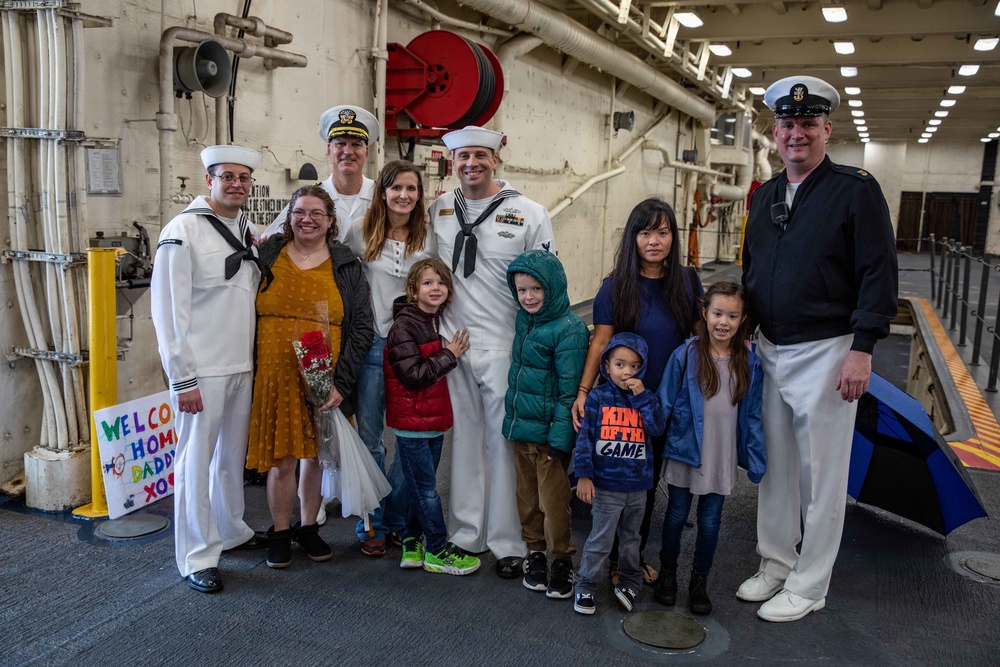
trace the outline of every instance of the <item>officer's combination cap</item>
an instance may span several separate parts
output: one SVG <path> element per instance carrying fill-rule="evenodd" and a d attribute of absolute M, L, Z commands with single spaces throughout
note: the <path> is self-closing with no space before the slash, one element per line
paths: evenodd
<path fill-rule="evenodd" d="M 358 138 L 369 144 L 377 142 L 380 136 L 380 124 L 374 115 L 366 110 L 352 105 L 339 105 L 326 110 L 319 119 L 318 132 L 323 141 L 329 142 L 336 137 L 344 136 Z"/>
<path fill-rule="evenodd" d="M 819 78 L 808 76 L 793 76 L 784 78 L 770 85 L 765 92 L 764 99 L 766 106 L 773 111 L 776 118 L 782 118 L 800 116 L 814 116 L 827 115 L 837 110 L 840 103 L 840 95 L 834 87 Z"/>

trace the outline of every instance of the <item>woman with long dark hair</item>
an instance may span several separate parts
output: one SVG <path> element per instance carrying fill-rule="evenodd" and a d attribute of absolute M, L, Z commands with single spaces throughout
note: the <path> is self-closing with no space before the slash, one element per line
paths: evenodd
<path fill-rule="evenodd" d="M 699 316 L 697 303 L 703 291 L 697 272 L 681 265 L 676 217 L 672 208 L 660 198 L 648 198 L 634 207 L 629 216 L 618 247 L 613 270 L 603 282 L 595 299 L 593 309 L 594 335 L 590 345 L 576 400 L 572 408 L 574 423 L 579 429 L 587 394 L 597 379 L 601 354 L 615 332 L 630 332 L 643 336 L 648 346 L 647 368 L 643 379 L 645 386 L 653 392 L 657 390 L 670 354 L 692 334 Z M 641 549 L 645 548 L 655 497 L 655 488 L 649 491 L 641 529 Z M 658 479 L 664 440 L 662 436 L 653 439 L 654 470 Z M 653 583 L 659 575 L 643 556 L 641 562 L 646 582 Z M 617 570 L 617 541 L 610 558 L 613 579 Z"/>
<path fill-rule="evenodd" d="M 358 432 L 381 469 L 385 472 L 385 446 L 383 440 L 385 421 L 385 389 L 382 362 L 388 332 L 393 322 L 392 305 L 395 299 L 404 294 L 408 272 L 417 261 L 436 256 L 435 238 L 427 224 L 423 185 L 419 170 L 411 162 L 399 160 L 387 163 L 377 178 L 372 204 L 360 226 L 354 224 L 346 235 L 345 242 L 360 259 L 370 286 L 375 320 L 375 333 L 358 381 Z M 397 456 L 387 472 L 387 478 L 393 489 L 373 515 L 371 525 L 374 535 L 367 534 L 363 521 L 359 521 L 356 531 L 363 555 L 380 556 L 386 552 L 386 537 L 398 544 L 407 517 L 407 500 L 403 474 Z"/>

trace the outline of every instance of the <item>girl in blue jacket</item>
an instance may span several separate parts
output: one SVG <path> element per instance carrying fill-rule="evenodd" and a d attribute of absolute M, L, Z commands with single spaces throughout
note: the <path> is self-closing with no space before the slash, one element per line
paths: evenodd
<path fill-rule="evenodd" d="M 676 604 L 677 586 L 676 571 L 683 526 L 689 514 L 693 496 L 699 496 L 697 515 L 698 528 L 689 591 L 689 609 L 696 614 L 709 614 L 713 608 L 707 593 L 707 581 L 718 540 L 724 500 L 735 484 L 738 465 L 746 469 L 751 482 L 759 483 L 765 472 L 765 449 L 761 418 L 762 387 L 763 377 L 759 359 L 749 347 L 745 290 L 740 284 L 730 281 L 719 281 L 706 290 L 701 312 L 704 334 L 688 340 L 673 352 L 656 395 L 669 421 L 664 456 L 664 477 L 668 486 L 668 504 L 662 532 L 661 561 L 662 573 L 654 593 L 656 601 L 669 606 Z"/>

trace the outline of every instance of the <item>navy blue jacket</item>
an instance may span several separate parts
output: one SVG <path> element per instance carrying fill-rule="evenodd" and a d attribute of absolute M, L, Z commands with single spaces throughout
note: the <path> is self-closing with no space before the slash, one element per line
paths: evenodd
<path fill-rule="evenodd" d="M 654 485 L 653 454 L 650 439 L 661 434 L 666 426 L 663 412 L 654 394 L 648 389 L 637 395 L 622 389 L 609 380 L 604 361 L 611 349 L 622 346 L 632 349 L 641 357 L 643 365 L 634 377 L 641 379 L 645 372 L 648 348 L 644 339 L 632 333 L 619 333 L 612 337 L 602 355 L 600 370 L 607 381 L 591 390 L 587 397 L 584 414 L 574 450 L 574 472 L 577 478 L 590 478 L 597 489 L 622 492 L 646 491 Z"/>
<path fill-rule="evenodd" d="M 697 377 L 698 359 L 693 337 L 677 348 L 671 356 L 656 396 L 668 422 L 664 458 L 678 461 L 696 468 L 700 467 L 704 420 L 704 398 Z M 747 470 L 750 481 L 759 484 L 766 470 L 766 452 L 762 421 L 763 370 L 758 356 L 751 350 L 748 354 L 751 376 L 750 388 L 738 405 L 737 426 L 737 461 L 739 466 Z"/>

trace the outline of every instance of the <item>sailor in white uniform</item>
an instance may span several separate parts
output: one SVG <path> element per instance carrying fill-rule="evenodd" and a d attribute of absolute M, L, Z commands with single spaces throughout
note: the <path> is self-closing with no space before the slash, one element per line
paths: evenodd
<path fill-rule="evenodd" d="M 449 517 L 450 540 L 465 550 L 477 553 L 490 550 L 497 559 L 497 573 L 504 578 L 522 577 L 521 562 L 526 553 L 516 506 L 516 484 L 513 447 L 501 434 L 517 303 L 512 299 L 505 274 L 510 261 L 531 248 L 555 252 L 551 222 L 546 208 L 516 192 L 506 181 L 492 179 L 503 134 L 472 126 L 443 135 L 443 141 L 453 153 L 453 166 L 461 187 L 438 198 L 429 211 L 440 257 L 454 270 L 454 300 L 442 315 L 441 333 L 448 341 L 459 328 L 469 331 L 471 349 L 459 359 L 459 366 L 448 378 L 454 416 Z"/>
<path fill-rule="evenodd" d="M 332 170 L 331 175 L 320 184 L 334 201 L 338 230 L 338 240 L 349 246 L 348 239 L 353 235 L 360 238 L 364 218 L 371 205 L 375 187 L 374 181 L 363 175 L 362 171 L 368 156 L 370 144 L 378 141 L 380 134 L 380 126 L 374 115 L 359 107 L 352 105 L 339 105 L 326 110 L 319 119 L 318 134 L 326 144 L 326 152 Z M 281 226 L 287 218 L 288 211 L 287 204 L 261 236 L 265 238 L 282 232 Z"/>
<path fill-rule="evenodd" d="M 167 375 L 175 409 L 178 438 L 174 467 L 175 549 L 177 567 L 193 589 L 211 593 L 223 588 L 217 565 L 223 549 L 266 547 L 266 536 L 255 533 L 244 521 L 243 471 L 246 458 L 252 391 L 252 366 L 255 325 L 255 299 L 262 272 L 255 245 L 257 230 L 241 210 L 252 188 L 252 173 L 262 158 L 257 151 L 237 146 L 213 146 L 201 151 L 210 193 L 207 199 L 200 196 L 160 231 L 151 286 L 151 305 L 161 361 Z"/>

